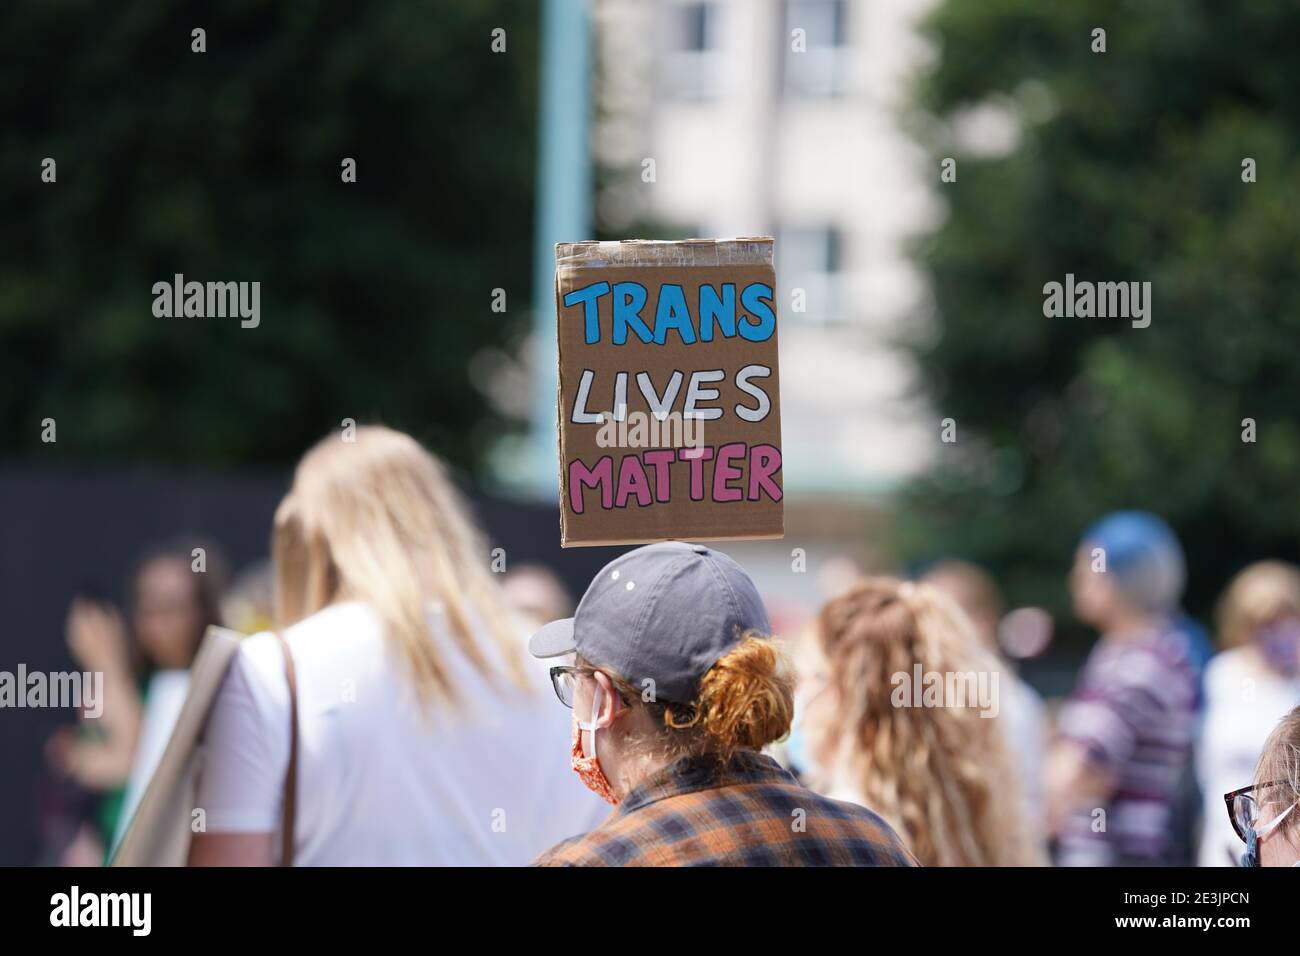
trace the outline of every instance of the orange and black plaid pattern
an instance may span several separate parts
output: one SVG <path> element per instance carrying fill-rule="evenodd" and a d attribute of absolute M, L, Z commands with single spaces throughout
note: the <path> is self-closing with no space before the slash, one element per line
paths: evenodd
<path fill-rule="evenodd" d="M 917 862 L 882 818 L 860 806 L 823 797 L 805 788 L 770 757 L 743 751 L 724 763 L 713 757 L 685 758 L 650 778 L 631 792 L 604 823 L 591 832 L 559 844 L 536 859 L 535 866 L 914 866 Z"/>

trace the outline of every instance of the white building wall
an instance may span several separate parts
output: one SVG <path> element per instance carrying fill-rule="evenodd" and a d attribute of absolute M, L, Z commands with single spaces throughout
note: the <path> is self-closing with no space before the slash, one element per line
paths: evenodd
<path fill-rule="evenodd" d="M 797 508 L 800 495 L 867 495 L 888 490 L 923 466 L 937 436 L 937 418 L 914 399 L 915 373 L 895 339 L 927 319 L 924 281 L 907 259 L 905 243 L 932 228 L 939 213 L 932 187 L 939 173 L 902 131 L 910 79 L 930 54 L 916 27 L 934 0 L 844 0 L 837 15 L 835 0 L 595 0 L 598 75 L 596 86 L 596 159 L 604 171 L 596 212 L 603 232 L 622 237 L 643 223 L 661 224 L 661 237 L 769 235 L 777 236 L 784 455 L 788 504 Z M 805 30 L 805 51 L 788 53 L 799 29 Z M 805 312 L 795 311 L 796 290 L 803 290 Z"/>

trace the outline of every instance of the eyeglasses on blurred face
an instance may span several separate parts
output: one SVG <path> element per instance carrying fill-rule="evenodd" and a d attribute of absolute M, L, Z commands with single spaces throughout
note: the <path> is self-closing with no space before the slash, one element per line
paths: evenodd
<path fill-rule="evenodd" d="M 1274 781 L 1246 787 L 1227 793 L 1224 797 L 1230 819 L 1235 832 L 1244 843 L 1248 841 L 1248 833 L 1258 825 L 1261 809 L 1257 795 L 1261 792 L 1281 785 L 1282 781 Z"/>
<path fill-rule="evenodd" d="M 596 673 L 593 668 L 571 665 L 550 667 L 550 673 L 551 681 L 557 697 L 565 707 L 572 709 L 579 675 Z"/>

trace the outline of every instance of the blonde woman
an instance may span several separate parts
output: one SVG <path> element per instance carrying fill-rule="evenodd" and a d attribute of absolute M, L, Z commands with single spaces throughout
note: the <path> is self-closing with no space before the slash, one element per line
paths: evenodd
<path fill-rule="evenodd" d="M 593 831 L 558 845 L 536 861 L 541 866 L 904 866 L 916 863 L 884 821 L 863 807 L 831 800 L 805 789 L 761 749 L 788 733 L 793 710 L 793 683 L 768 635 L 768 618 L 750 577 L 729 557 L 696 543 L 668 542 L 636 549 L 611 562 L 592 581 L 574 617 L 552 622 L 532 636 L 529 649 L 539 658 L 565 658 L 550 670 L 558 699 L 574 711 L 570 757 L 574 773 L 594 792 L 616 807 L 608 819 Z"/>
<path fill-rule="evenodd" d="M 362 427 L 351 442 L 329 436 L 306 454 L 275 517 L 272 546 L 277 616 L 292 656 L 298 696 L 297 807 L 292 843 L 294 862 L 302 865 L 521 864 L 560 836 L 595 825 L 601 806 L 572 781 L 555 751 L 567 740 L 568 726 L 548 708 L 545 673 L 529 661 L 487 565 L 488 553 L 440 464 L 411 437 L 382 427 Z M 284 659 L 275 634 L 267 632 L 244 641 L 220 692 L 205 733 L 206 758 L 197 804 L 205 814 L 205 828 L 191 843 L 190 864 L 270 865 L 279 861 L 281 806 L 290 750 L 289 693 Z"/>
<path fill-rule="evenodd" d="M 1231 581 L 1220 602 L 1218 612 L 1220 653 L 1210 661 L 1205 674 L 1205 721 L 1195 760 L 1204 803 L 1199 858 L 1201 866 L 1231 866 L 1239 851 L 1237 836 L 1222 813 L 1221 795 L 1249 777 L 1263 749 L 1265 737 L 1276 721 L 1300 702 L 1300 569 L 1281 561 L 1262 561 L 1245 568 Z"/>
<path fill-rule="evenodd" d="M 809 774 L 816 788 L 871 807 L 894 826 L 922 865 L 955 866 L 1033 865 L 1043 862 L 1026 833 L 1026 817 L 999 721 L 1000 663 L 984 646 L 953 601 L 933 586 L 880 577 L 865 580 L 821 609 L 812 643 L 820 653 L 823 671 L 804 676 L 811 684 L 803 723 L 816 769 Z"/>

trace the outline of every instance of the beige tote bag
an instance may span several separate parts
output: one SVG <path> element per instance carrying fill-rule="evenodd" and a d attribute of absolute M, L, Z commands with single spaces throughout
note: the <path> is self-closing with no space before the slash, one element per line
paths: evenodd
<path fill-rule="evenodd" d="M 193 824 L 197 786 L 203 763 L 203 732 L 217 694 L 244 636 L 236 631 L 213 626 L 207 630 L 191 668 L 189 690 L 164 753 L 111 860 L 110 866 L 184 866 L 187 860 Z M 296 680 L 291 653 L 281 633 L 276 632 L 284 658 L 290 698 L 290 757 L 286 774 L 282 821 L 281 865 L 292 866 L 295 815 L 298 737 Z"/>

